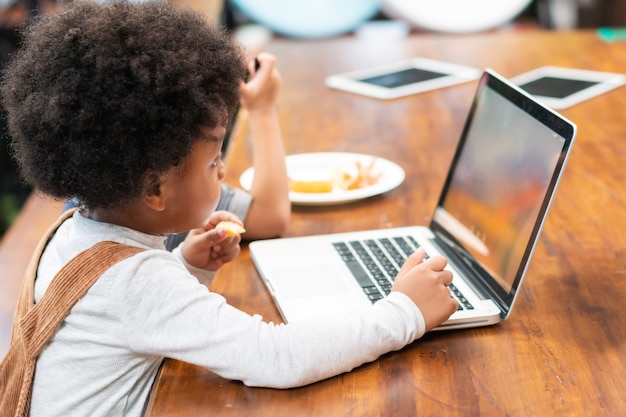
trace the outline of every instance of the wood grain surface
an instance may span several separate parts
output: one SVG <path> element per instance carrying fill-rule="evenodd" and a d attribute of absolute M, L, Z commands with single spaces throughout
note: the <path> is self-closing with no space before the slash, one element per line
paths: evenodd
<path fill-rule="evenodd" d="M 560 111 L 579 126 L 578 136 L 521 291 L 510 318 L 494 327 L 433 333 L 397 352 L 390 353 L 351 372 L 301 388 L 282 390 L 246 387 L 239 382 L 226 380 L 203 368 L 167 359 L 154 387 L 147 414 L 153 417 L 176 416 L 511 416 L 619 416 L 626 410 L 626 302 L 626 179 L 626 125 L 623 114 L 626 103 L 626 86 Z M 433 210 L 476 87 L 474 82 L 385 102 L 324 87 L 324 76 L 418 56 L 494 70 L 509 78 L 544 64 L 611 72 L 626 72 L 626 43 L 604 43 L 591 31 L 557 32 L 538 31 L 502 32 L 472 35 L 417 34 L 404 40 L 373 42 L 350 37 L 321 40 L 273 39 L 267 50 L 276 55 L 283 80 L 279 109 L 287 153 L 331 151 L 370 153 L 392 160 L 404 168 L 408 177 L 400 187 L 384 195 L 349 204 L 324 207 L 295 207 L 288 236 L 337 232 L 428 223 Z M 38 202 L 32 200 L 0 245 L 1 349 L 8 344 L 11 304 L 28 257 L 38 238 L 58 212 L 58 206 Z M 251 314 L 261 314 L 265 320 L 279 322 L 279 315 L 259 277 L 244 244 L 241 257 L 221 270 L 211 289 L 224 295 L 231 304 Z M 227 181 L 234 185 L 251 162 L 244 118 L 227 161 Z"/>

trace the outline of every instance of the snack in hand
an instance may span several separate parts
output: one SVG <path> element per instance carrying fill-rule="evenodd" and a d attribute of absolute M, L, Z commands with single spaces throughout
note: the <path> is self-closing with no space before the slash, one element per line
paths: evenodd
<path fill-rule="evenodd" d="M 229 236 L 234 236 L 239 235 L 245 232 L 245 229 L 240 224 L 230 221 L 221 221 L 216 225 L 216 229 L 220 228 L 225 230 Z"/>

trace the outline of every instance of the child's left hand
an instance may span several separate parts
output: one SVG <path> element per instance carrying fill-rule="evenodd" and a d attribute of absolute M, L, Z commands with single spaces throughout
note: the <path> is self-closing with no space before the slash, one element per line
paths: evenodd
<path fill-rule="evenodd" d="M 219 269 L 223 264 L 232 260 L 239 254 L 241 237 L 238 235 L 229 236 L 226 230 L 215 228 L 218 223 L 225 220 L 232 221 L 239 224 L 242 224 L 241 220 L 233 214 L 225 211 L 216 211 L 210 216 L 205 225 L 201 228 L 191 230 L 183 243 L 181 248 L 182 254 L 187 262 L 192 266 L 212 271 Z"/>

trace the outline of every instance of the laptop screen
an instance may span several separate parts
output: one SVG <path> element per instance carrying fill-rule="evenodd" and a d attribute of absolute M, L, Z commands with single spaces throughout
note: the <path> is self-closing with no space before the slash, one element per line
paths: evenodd
<path fill-rule="evenodd" d="M 456 248 L 461 260 L 477 272 L 486 287 L 496 288 L 497 297 L 501 302 L 510 307 L 529 260 L 576 129 L 571 124 L 537 103 L 530 96 L 491 74 L 486 73 L 481 80 L 455 156 L 431 225 L 435 232 Z"/>

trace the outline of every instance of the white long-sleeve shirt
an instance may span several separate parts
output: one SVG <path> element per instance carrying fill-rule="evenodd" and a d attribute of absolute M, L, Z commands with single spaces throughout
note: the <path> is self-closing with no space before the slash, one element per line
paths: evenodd
<path fill-rule="evenodd" d="M 141 416 L 153 381 L 163 358 L 168 357 L 203 366 L 226 378 L 243 381 L 246 385 L 281 388 L 301 386 L 350 370 L 387 352 L 399 349 L 423 335 L 425 326 L 421 312 L 407 296 L 395 292 L 363 312 L 291 324 L 265 323 L 259 315 L 251 316 L 227 304 L 223 297 L 210 291 L 197 280 L 210 278 L 212 273 L 187 266 L 179 251 L 168 252 L 163 249 L 164 237 L 148 235 L 127 228 L 91 220 L 77 213 L 56 232 L 41 258 L 35 289 L 35 300 L 39 300 L 53 277 L 71 258 L 100 241 L 110 240 L 148 249 L 115 265 L 105 272 L 82 299 L 74 307 L 38 359 L 34 379 L 30 416 Z"/>

